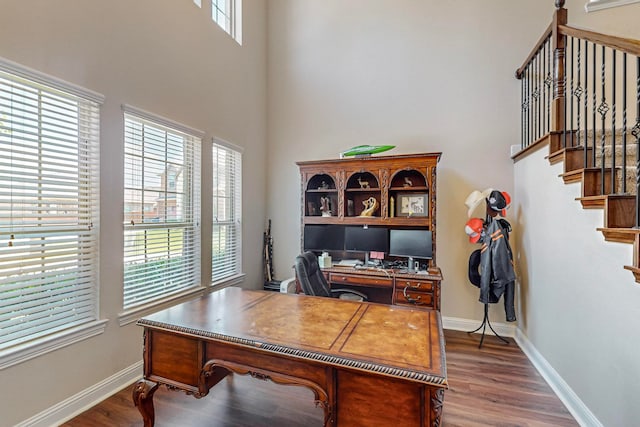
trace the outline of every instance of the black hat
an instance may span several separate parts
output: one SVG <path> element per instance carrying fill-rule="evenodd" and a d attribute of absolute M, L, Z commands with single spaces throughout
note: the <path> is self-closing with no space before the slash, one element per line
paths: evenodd
<path fill-rule="evenodd" d="M 489 207 L 494 211 L 502 213 L 504 217 L 504 210 L 508 205 L 507 201 L 504 196 L 503 193 L 497 190 L 493 190 L 490 194 L 486 199 Z"/>
<path fill-rule="evenodd" d="M 468 274 L 469 280 L 474 286 L 479 287 L 481 286 L 481 276 L 479 270 L 481 259 L 481 249 L 477 249 L 472 252 L 470 256 L 469 261 Z"/>

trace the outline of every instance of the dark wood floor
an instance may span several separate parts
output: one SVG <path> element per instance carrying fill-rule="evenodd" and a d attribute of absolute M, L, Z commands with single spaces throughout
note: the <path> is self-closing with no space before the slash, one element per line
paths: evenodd
<path fill-rule="evenodd" d="M 448 330 L 445 332 L 449 388 L 446 392 L 442 424 L 446 427 L 503 426 L 574 426 L 578 425 L 512 339 L 507 346 L 491 335 L 486 338 L 482 349 L 478 349 L 479 336 Z M 234 375 L 212 388 L 208 396 L 200 400 L 162 387 L 155 393 L 156 427 L 174 426 L 273 427 L 322 426 L 323 411 L 313 405 L 313 392 L 301 387 L 282 386 L 244 376 Z M 85 427 L 142 426 L 142 420 L 131 399 L 131 386 L 118 393 L 63 425 L 69 427 Z M 381 405 L 392 401 L 392 397 L 381 396 Z"/>

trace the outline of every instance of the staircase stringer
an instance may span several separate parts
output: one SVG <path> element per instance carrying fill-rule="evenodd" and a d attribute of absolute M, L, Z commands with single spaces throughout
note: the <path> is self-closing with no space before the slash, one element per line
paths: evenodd
<path fill-rule="evenodd" d="M 603 227 L 596 229 L 603 234 L 606 241 L 630 244 L 634 245 L 632 265 L 625 265 L 624 269 L 631 271 L 636 282 L 640 284 L 640 229 L 634 228 L 635 220 L 635 206 L 636 196 L 628 194 L 609 194 L 611 190 L 611 168 L 605 168 L 605 194 L 601 194 L 602 169 L 594 167 L 588 161 L 587 168 L 583 167 L 580 159 L 584 159 L 584 149 L 580 147 L 562 148 L 562 132 L 551 132 L 538 142 L 548 143 L 549 151 L 547 158 L 552 165 L 562 162 L 564 171 L 560 176 L 566 184 L 579 182 L 581 186 L 581 197 L 575 198 L 582 203 L 583 209 L 604 209 Z"/>

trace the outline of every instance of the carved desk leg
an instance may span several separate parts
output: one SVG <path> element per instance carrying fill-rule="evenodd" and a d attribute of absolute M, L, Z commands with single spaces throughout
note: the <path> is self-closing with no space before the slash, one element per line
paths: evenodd
<path fill-rule="evenodd" d="M 431 407 L 431 411 L 432 427 L 439 427 L 441 424 L 442 413 L 444 396 L 444 389 L 436 389 L 430 391 Z"/>
<path fill-rule="evenodd" d="M 153 396 L 159 385 L 158 383 L 154 383 L 141 378 L 135 385 L 132 395 L 135 406 L 137 407 L 143 418 L 144 423 L 144 427 L 153 427 L 155 422 L 155 415 L 153 403 Z"/>

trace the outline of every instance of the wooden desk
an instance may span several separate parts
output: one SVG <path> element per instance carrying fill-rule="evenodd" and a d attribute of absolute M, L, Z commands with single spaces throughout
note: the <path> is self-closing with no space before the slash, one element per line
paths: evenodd
<path fill-rule="evenodd" d="M 325 426 L 436 426 L 440 423 L 444 392 L 447 386 L 444 346 L 440 314 L 435 311 L 300 295 L 227 288 L 203 297 L 165 310 L 137 321 L 144 329 L 144 377 L 134 386 L 133 399 L 143 417 L 145 427 L 154 426 L 153 395 L 159 385 L 180 390 L 199 398 L 208 394 L 210 388 L 231 372 L 281 384 L 304 386 L 314 391 L 316 404 L 324 408 Z"/>
<path fill-rule="evenodd" d="M 439 267 L 431 267 L 427 274 L 417 273 L 404 273 L 399 270 L 374 268 L 360 268 L 333 266 L 334 267 L 321 269 L 331 286 L 336 288 L 351 287 L 367 294 L 369 301 L 390 304 L 405 305 L 431 309 L 440 310 L 440 302 L 442 275 Z"/>

